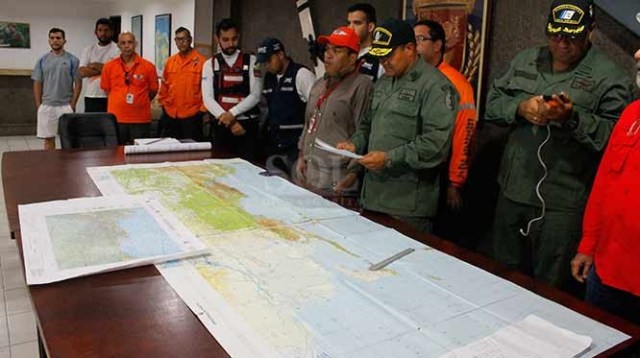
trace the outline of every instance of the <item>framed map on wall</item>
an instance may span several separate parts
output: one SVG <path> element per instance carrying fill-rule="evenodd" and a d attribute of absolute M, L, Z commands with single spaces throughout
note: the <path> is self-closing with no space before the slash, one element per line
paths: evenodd
<path fill-rule="evenodd" d="M 155 16 L 155 63 L 159 76 L 162 76 L 164 66 L 170 55 L 171 44 L 170 40 L 171 30 L 171 14 L 164 14 Z"/>
<path fill-rule="evenodd" d="M 143 46 L 142 48 L 143 40 L 143 19 L 142 15 L 138 15 L 131 18 L 131 31 L 135 37 L 137 42 L 136 47 L 136 52 L 139 56 L 143 56 Z"/>
<path fill-rule="evenodd" d="M 0 48 L 30 48 L 30 25 L 26 23 L 4 22 L 0 21 Z"/>
<path fill-rule="evenodd" d="M 404 0 L 403 13 L 403 18 L 410 23 L 425 19 L 436 21 L 442 25 L 446 34 L 446 44 L 445 61 L 464 74 L 474 88 L 476 95 L 476 104 L 480 113 L 481 94 L 485 55 L 485 50 L 491 5 L 491 0 Z"/>

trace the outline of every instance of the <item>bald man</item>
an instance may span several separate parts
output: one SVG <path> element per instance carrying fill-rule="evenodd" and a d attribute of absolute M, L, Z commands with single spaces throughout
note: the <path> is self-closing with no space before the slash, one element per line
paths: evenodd
<path fill-rule="evenodd" d="M 120 140 L 121 144 L 131 144 L 135 138 L 146 138 L 150 136 L 151 109 L 151 101 L 157 93 L 159 88 L 157 73 L 155 66 L 150 62 L 142 58 L 135 52 L 136 40 L 132 33 L 124 32 L 118 37 L 118 46 L 121 52 L 119 56 L 105 64 L 101 77 L 101 88 L 108 94 L 108 112 L 116 116 L 118 123 Z"/>

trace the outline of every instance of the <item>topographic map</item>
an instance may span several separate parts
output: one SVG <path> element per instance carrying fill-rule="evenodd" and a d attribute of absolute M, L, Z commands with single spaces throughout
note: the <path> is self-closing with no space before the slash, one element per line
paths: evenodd
<path fill-rule="evenodd" d="M 22 239 L 27 281 L 28 284 L 39 284 L 53 282 L 74 277 L 160 262 L 203 253 L 205 246 L 190 233 L 184 226 L 155 200 L 143 197 L 125 196 L 110 196 L 112 197 L 85 198 L 24 205 L 19 206 Z"/>
<path fill-rule="evenodd" d="M 474 342 L 532 314 L 556 325 L 594 339 L 585 356 L 595 355 L 611 345 L 625 340 L 628 336 L 536 295 L 513 284 L 440 252 L 323 199 L 280 178 L 259 176 L 260 168 L 238 159 L 154 164 L 142 164 L 87 168 L 88 172 L 103 195 L 142 195 L 155 197 L 209 249 L 209 254 L 157 265 L 159 271 L 232 357 L 424 357 L 439 356 Z M 410 247 L 416 251 L 381 270 L 371 272 L 368 266 Z"/>

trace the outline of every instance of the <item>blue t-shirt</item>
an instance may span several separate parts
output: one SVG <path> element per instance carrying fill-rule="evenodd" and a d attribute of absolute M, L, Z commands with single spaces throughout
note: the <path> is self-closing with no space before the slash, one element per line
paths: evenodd
<path fill-rule="evenodd" d="M 57 55 L 52 52 L 50 52 L 39 59 L 34 68 L 31 78 L 36 81 L 43 82 L 43 89 L 42 104 L 53 106 L 57 106 L 66 105 L 70 103 L 73 93 L 74 80 L 78 77 L 79 60 L 73 55 L 67 52 Z"/>

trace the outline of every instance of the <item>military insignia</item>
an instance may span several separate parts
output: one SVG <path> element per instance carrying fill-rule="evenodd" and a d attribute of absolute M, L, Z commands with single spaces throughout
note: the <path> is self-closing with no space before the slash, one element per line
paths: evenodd
<path fill-rule="evenodd" d="M 406 101 L 414 102 L 417 92 L 416 90 L 408 89 L 401 89 L 398 95 L 398 99 Z"/>
<path fill-rule="evenodd" d="M 255 77 L 261 78 L 262 76 L 261 67 L 259 63 L 255 63 L 253 67 L 254 78 Z"/>
<path fill-rule="evenodd" d="M 567 24 L 574 25 L 579 25 L 584 15 L 584 11 L 580 8 L 574 5 L 566 4 L 555 7 L 552 11 L 554 22 Z"/>
<path fill-rule="evenodd" d="M 445 104 L 449 110 L 454 110 L 454 100 L 453 89 L 449 86 L 444 86 L 443 89 L 445 93 Z"/>
<path fill-rule="evenodd" d="M 579 77 L 575 77 L 577 78 L 574 78 L 570 86 L 571 88 L 578 89 L 588 92 L 592 92 L 594 88 L 595 84 L 595 81 L 585 78 Z"/>
<path fill-rule="evenodd" d="M 390 44 L 393 34 L 385 28 L 379 27 L 375 29 L 374 35 L 374 39 L 373 44 L 376 45 L 387 46 Z"/>

